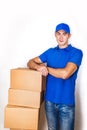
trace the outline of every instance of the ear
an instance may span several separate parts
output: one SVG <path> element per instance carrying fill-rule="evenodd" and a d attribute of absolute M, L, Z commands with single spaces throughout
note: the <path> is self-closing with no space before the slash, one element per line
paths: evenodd
<path fill-rule="evenodd" d="M 71 34 L 69 34 L 69 39 L 71 36 Z"/>
<path fill-rule="evenodd" d="M 56 32 L 55 33 L 54 32 L 55 38 L 57 33 Z"/>

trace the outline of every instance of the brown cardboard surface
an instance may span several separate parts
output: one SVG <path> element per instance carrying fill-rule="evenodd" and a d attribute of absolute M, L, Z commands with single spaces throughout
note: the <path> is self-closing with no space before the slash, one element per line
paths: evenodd
<path fill-rule="evenodd" d="M 46 78 L 43 76 L 42 76 L 40 72 L 33 70 L 25 68 L 18 68 L 16 69 L 11 69 L 10 78 L 10 86 L 11 88 L 20 89 L 24 89 L 32 91 L 36 91 L 41 92 L 42 90 L 46 90 L 45 89 Z"/>
<path fill-rule="evenodd" d="M 27 107 L 40 108 L 40 106 L 44 99 L 43 98 L 43 92 L 38 92 L 26 90 L 18 89 L 14 89 L 10 88 L 8 92 L 8 104 L 10 105 L 23 106 Z"/>
<path fill-rule="evenodd" d="M 40 130 L 38 129 L 20 129 L 10 128 L 10 130 Z"/>
<path fill-rule="evenodd" d="M 10 128 L 10 130 L 25 130 L 25 129 L 18 129 Z M 27 129 L 26 130 L 30 130 L 31 129 Z"/>
<path fill-rule="evenodd" d="M 24 129 L 16 129 L 10 128 L 10 130 L 26 130 Z M 30 129 L 25 129 L 28 130 L 32 130 Z M 38 130 L 37 128 L 36 130 Z"/>
<path fill-rule="evenodd" d="M 38 126 L 39 114 L 39 109 L 26 108 L 22 107 L 10 106 L 8 104 L 5 108 L 5 112 L 4 125 L 5 128 L 9 128 L 22 129 L 23 129 L 38 130 Z"/>

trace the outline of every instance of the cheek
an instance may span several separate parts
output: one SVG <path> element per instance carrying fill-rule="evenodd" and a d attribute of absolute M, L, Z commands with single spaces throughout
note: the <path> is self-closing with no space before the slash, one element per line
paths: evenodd
<path fill-rule="evenodd" d="M 57 35 L 56 38 L 57 42 L 59 39 L 59 37 Z"/>
<path fill-rule="evenodd" d="M 68 37 L 64 37 L 64 40 L 67 41 L 68 39 Z"/>

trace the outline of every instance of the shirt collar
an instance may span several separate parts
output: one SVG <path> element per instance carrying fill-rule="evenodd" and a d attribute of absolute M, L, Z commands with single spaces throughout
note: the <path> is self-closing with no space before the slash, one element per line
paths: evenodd
<path fill-rule="evenodd" d="M 57 46 L 57 49 L 68 51 L 70 51 L 72 47 L 70 43 L 66 48 L 59 48 L 59 46 Z"/>

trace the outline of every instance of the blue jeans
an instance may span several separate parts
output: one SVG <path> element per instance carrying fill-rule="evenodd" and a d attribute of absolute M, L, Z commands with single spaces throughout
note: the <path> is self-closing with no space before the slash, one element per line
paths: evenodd
<path fill-rule="evenodd" d="M 75 106 L 73 106 L 62 104 L 57 104 L 47 101 L 45 101 L 45 107 L 47 120 L 48 126 L 48 130 L 74 130 L 74 126 L 75 112 Z"/>

